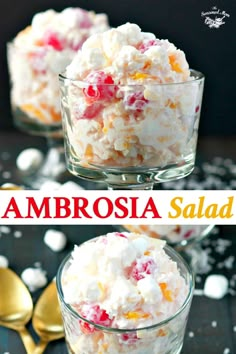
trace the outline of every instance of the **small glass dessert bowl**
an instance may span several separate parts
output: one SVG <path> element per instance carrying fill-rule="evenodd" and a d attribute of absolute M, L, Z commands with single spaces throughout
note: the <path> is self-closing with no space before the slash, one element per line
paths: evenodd
<path fill-rule="evenodd" d="M 116 232 L 90 240 L 75 248 L 73 252 L 62 262 L 57 275 L 57 286 L 64 324 L 67 347 L 70 354 L 91 354 L 103 352 L 110 354 L 116 353 L 149 354 L 179 354 L 183 345 L 185 329 L 194 289 L 194 283 L 192 271 L 178 253 L 161 241 L 152 239 L 143 235 L 132 233 L 120 233 Z M 126 257 L 128 252 L 131 257 Z"/>
<path fill-rule="evenodd" d="M 125 85 L 115 84 L 112 77 L 102 72 L 98 72 L 88 79 L 92 83 L 70 79 L 62 74 L 60 75 L 62 110 L 65 138 L 67 167 L 71 173 L 80 177 L 96 181 L 105 181 L 110 189 L 152 189 L 154 183 L 159 183 L 178 179 L 189 175 L 194 168 L 200 111 L 204 81 L 204 76 L 199 72 L 192 70 L 189 81 L 177 83 L 163 84 L 154 81 L 146 82 L 142 84 Z"/>
<path fill-rule="evenodd" d="M 56 179 L 66 170 L 65 163 L 64 149 L 60 105 L 60 92 L 58 80 L 58 75 L 71 61 L 85 40 L 92 34 L 109 29 L 107 18 L 106 14 L 97 14 L 78 8 L 67 8 L 60 12 L 57 12 L 51 9 L 35 14 L 30 25 L 18 33 L 12 41 L 7 44 L 7 54 L 9 74 L 11 85 L 11 103 L 14 122 L 17 127 L 27 133 L 47 138 L 48 152 L 43 165 L 39 171 L 27 179 L 29 185 L 35 187 L 39 187 L 44 180 L 52 179 Z"/>
<path fill-rule="evenodd" d="M 202 73 L 190 69 L 184 53 L 173 44 L 166 40 L 158 39 L 154 34 L 143 32 L 137 24 L 127 23 L 118 27 L 90 37 L 83 45 L 71 62 L 60 76 L 63 123 L 65 132 L 67 165 L 70 172 L 80 177 L 96 181 L 105 181 L 110 189 L 152 189 L 154 183 L 169 181 L 184 177 L 191 173 L 194 167 L 197 138 L 204 82 L 204 77 Z"/>

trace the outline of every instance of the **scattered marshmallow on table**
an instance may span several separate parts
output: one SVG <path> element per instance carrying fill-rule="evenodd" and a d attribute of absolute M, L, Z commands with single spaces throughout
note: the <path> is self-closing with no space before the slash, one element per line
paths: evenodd
<path fill-rule="evenodd" d="M 204 286 L 204 290 L 203 291 L 205 296 L 206 296 L 213 299 L 220 299 L 224 297 L 228 292 L 228 280 L 225 276 L 221 275 L 209 275 L 206 279 Z"/>
<path fill-rule="evenodd" d="M 39 168 L 43 161 L 43 154 L 40 150 L 33 148 L 29 148 L 24 150 L 18 155 L 16 162 L 16 164 L 19 170 L 26 172 Z"/>
<path fill-rule="evenodd" d="M 75 191 L 79 190 L 83 190 L 85 189 L 76 183 L 72 181 L 67 181 L 67 182 L 61 185 L 59 189 L 60 191 L 65 192 Z"/>
<path fill-rule="evenodd" d="M 67 192 L 80 190 L 84 190 L 85 189 L 78 184 L 72 181 L 68 181 L 63 184 L 60 183 L 56 181 L 50 181 L 50 180 L 45 182 L 41 185 L 40 190 L 49 191 L 54 191 L 58 190 L 61 192 Z"/>
<path fill-rule="evenodd" d="M 44 241 L 47 246 L 52 250 L 55 252 L 58 252 L 64 249 L 66 245 L 67 241 L 65 234 L 63 232 L 56 230 L 51 229 L 47 230 L 44 237 Z"/>
<path fill-rule="evenodd" d="M 44 270 L 37 268 L 29 268 L 31 267 L 27 268 L 22 272 L 21 277 L 24 283 L 28 286 L 29 290 L 33 292 L 43 287 L 47 284 L 47 280 L 46 273 Z"/>
<path fill-rule="evenodd" d="M 10 234 L 11 232 L 11 230 L 9 226 L 2 225 L 1 227 L 0 225 L 0 233 L 6 234 Z"/>
<path fill-rule="evenodd" d="M 61 183 L 57 182 L 58 181 L 49 180 L 45 182 L 41 185 L 40 190 L 47 191 L 53 191 L 57 190 L 61 187 Z"/>
<path fill-rule="evenodd" d="M 0 268 L 8 268 L 9 262 L 7 258 L 5 256 L 1 255 L 0 256 Z"/>

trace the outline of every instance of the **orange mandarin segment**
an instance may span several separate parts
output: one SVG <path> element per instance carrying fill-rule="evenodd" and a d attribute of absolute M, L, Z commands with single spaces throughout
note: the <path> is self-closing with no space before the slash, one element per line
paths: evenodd
<path fill-rule="evenodd" d="M 146 61 L 143 67 L 144 70 L 150 68 L 151 64 L 151 61 Z"/>
<path fill-rule="evenodd" d="M 161 289 L 162 293 L 164 297 L 167 301 L 172 302 L 173 300 L 172 291 L 167 289 L 167 284 L 165 283 L 159 283 L 159 285 Z"/>
<path fill-rule="evenodd" d="M 20 107 L 22 111 L 23 111 L 30 115 L 31 116 L 36 118 L 40 120 L 41 121 L 46 123 L 47 121 L 42 111 L 43 110 L 41 110 L 33 105 L 34 104 L 25 104 Z"/>
<path fill-rule="evenodd" d="M 107 344 L 109 343 L 103 343 L 102 346 L 104 350 L 107 350 L 109 345 Z"/>
<path fill-rule="evenodd" d="M 85 151 L 85 156 L 88 158 L 92 158 L 93 156 L 93 148 L 91 144 L 88 144 Z"/>
<path fill-rule="evenodd" d="M 172 102 L 170 99 L 168 99 L 165 104 L 165 106 L 169 106 L 171 109 L 175 109 L 177 107 L 177 103 Z"/>
<path fill-rule="evenodd" d="M 41 107 L 46 111 L 48 111 L 52 121 L 55 122 L 60 122 L 61 120 L 61 113 L 55 111 L 53 107 L 51 107 L 46 104 L 41 104 Z"/>
<path fill-rule="evenodd" d="M 131 78 L 135 80 L 143 80 L 148 78 L 155 79 L 155 77 L 149 74 L 137 72 L 135 74 L 131 75 Z"/>
<path fill-rule="evenodd" d="M 35 40 L 34 44 L 37 46 L 44 46 L 44 42 L 40 39 L 36 39 L 38 40 Z"/>
<path fill-rule="evenodd" d="M 165 330 L 161 329 L 158 331 L 158 336 L 163 337 L 167 335 L 167 332 Z"/>
<path fill-rule="evenodd" d="M 55 111 L 54 108 L 49 106 L 45 104 L 40 104 L 40 106 L 39 107 L 35 107 L 33 104 L 29 103 L 30 104 L 25 104 L 20 107 L 22 110 L 31 116 L 38 119 L 39 120 L 46 124 L 48 124 L 52 122 L 60 122 L 61 120 L 61 114 Z M 49 113 L 47 114 L 44 113 Z"/>
<path fill-rule="evenodd" d="M 177 106 L 177 104 L 172 102 L 169 104 L 169 106 L 171 109 L 175 109 Z"/>
<path fill-rule="evenodd" d="M 158 238 L 159 240 L 160 237 L 158 233 L 154 231 L 150 230 L 148 234 L 151 238 Z"/>
<path fill-rule="evenodd" d="M 143 319 L 141 318 L 145 319 L 150 317 L 150 314 L 142 312 L 134 311 L 130 311 L 126 313 L 125 312 L 124 317 L 127 319 L 132 319 L 136 320 L 139 319 Z"/>
<path fill-rule="evenodd" d="M 150 255 L 150 251 L 145 251 L 144 254 L 145 256 L 149 256 Z"/>
<path fill-rule="evenodd" d="M 140 229 L 143 231 L 147 231 L 148 229 L 148 225 L 140 225 Z"/>
<path fill-rule="evenodd" d="M 173 71 L 176 71 L 178 73 L 182 73 L 183 71 L 179 64 L 176 60 L 176 57 L 174 55 L 170 55 L 169 58 L 169 62 Z"/>

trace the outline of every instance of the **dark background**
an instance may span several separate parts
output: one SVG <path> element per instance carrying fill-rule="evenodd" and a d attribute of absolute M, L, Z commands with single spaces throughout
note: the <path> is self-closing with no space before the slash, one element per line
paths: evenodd
<path fill-rule="evenodd" d="M 67 7 L 80 7 L 98 12 L 104 12 L 108 14 L 111 26 L 117 26 L 128 21 L 137 23 L 144 31 L 154 32 L 158 38 L 167 38 L 186 53 L 187 60 L 192 68 L 202 71 L 206 77 L 204 97 L 200 128 L 200 135 L 236 135 L 236 123 L 235 110 L 236 100 L 234 80 L 236 63 L 235 26 L 236 2 L 232 0 L 123 0 L 116 1 L 110 0 L 22 0 L 18 2 L 14 0 L 1 1 L 0 8 L 0 31 L 1 35 L 0 44 L 0 111 L 1 115 L 0 128 L 5 129 L 14 129 L 10 112 L 8 74 L 6 60 L 6 43 L 31 22 L 33 15 L 38 12 L 51 8 L 59 11 Z M 205 25 L 201 12 L 211 11 L 212 6 L 217 6 L 217 8 L 227 13 L 231 16 L 225 19 L 225 24 L 217 29 L 211 29 Z"/>

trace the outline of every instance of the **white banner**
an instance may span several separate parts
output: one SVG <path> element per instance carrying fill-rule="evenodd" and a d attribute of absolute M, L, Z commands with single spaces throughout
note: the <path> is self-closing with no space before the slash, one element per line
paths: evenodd
<path fill-rule="evenodd" d="M 64 195 L 58 191 L 53 192 L 31 191 L 0 191 L 0 224 L 4 225 L 21 224 L 46 224 L 50 225 L 55 224 L 131 224 L 158 224 L 163 225 L 170 224 L 204 224 L 202 225 L 211 224 L 219 225 L 228 224 L 236 224 L 236 191 L 229 190 L 215 191 L 120 191 L 88 191 L 82 190 Z"/>

